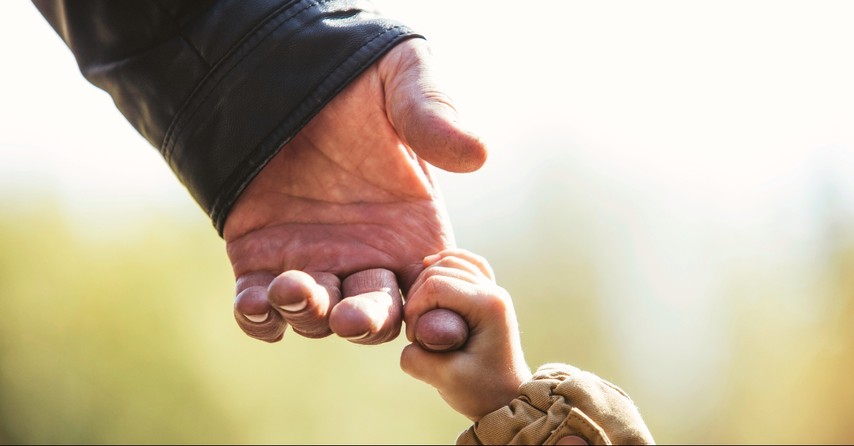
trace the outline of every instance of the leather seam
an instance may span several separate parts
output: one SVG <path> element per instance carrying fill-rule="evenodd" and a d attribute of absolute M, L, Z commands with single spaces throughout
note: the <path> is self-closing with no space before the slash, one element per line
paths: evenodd
<path fill-rule="evenodd" d="M 192 42 L 191 42 L 183 32 L 183 27 L 174 15 L 173 15 L 165 8 L 163 6 L 160 1 L 152 0 L 151 4 L 158 8 L 166 17 L 168 17 L 174 26 L 176 35 L 189 47 L 202 63 L 210 70 L 212 67 L 211 63 L 203 56 L 199 48 Z"/>
<path fill-rule="evenodd" d="M 234 173 L 230 176 L 217 191 L 216 198 L 212 203 L 209 215 L 221 236 L 224 225 L 224 212 L 232 206 L 237 197 L 231 197 L 230 192 L 243 190 L 254 178 L 261 167 L 253 165 L 252 174 L 243 176 L 241 180 L 233 181 Z M 374 36 L 357 49 L 348 57 L 329 71 L 318 85 L 320 89 L 329 79 L 338 74 L 341 68 L 358 57 L 363 50 L 378 39 L 392 32 L 400 34 L 404 26 L 398 25 L 383 30 Z M 286 135 L 275 136 L 286 131 L 282 126 L 289 117 L 285 116 L 261 141 L 267 141 L 271 139 L 284 139 Z M 311 110 L 292 127 L 298 132 L 325 106 L 325 102 L 316 110 Z M 278 142 L 272 153 L 264 156 L 264 160 L 259 163 L 263 167 L 289 140 Z M 367 65 L 361 64 L 347 78 L 351 80 L 365 69 Z M 241 165 L 245 165 L 248 160 L 257 155 L 256 149 L 243 158 Z M 305 107 L 306 99 L 311 98 L 317 88 L 302 101 L 294 109 Z M 344 86 L 339 86 L 330 92 L 334 96 L 350 82 L 346 82 Z M 383 54 L 394 41 L 391 41 L 376 53 Z M 375 61 L 377 57 L 369 57 L 367 66 Z"/>
<path fill-rule="evenodd" d="M 165 159 L 171 164 L 172 156 L 177 137 L 183 131 L 185 123 L 192 118 L 207 99 L 226 78 L 228 74 L 239 66 L 241 61 L 252 54 L 266 39 L 278 29 L 312 8 L 327 3 L 333 0 L 320 0 L 306 3 L 302 8 L 288 14 L 294 5 L 290 3 L 281 7 L 259 24 L 236 43 L 231 46 L 226 53 L 201 80 L 176 114 L 165 135 L 161 147 L 161 152 Z M 232 65 L 219 72 L 217 68 L 228 64 Z M 209 88 L 202 96 L 197 96 L 203 88 Z M 282 21 L 276 23 L 277 19 Z"/>

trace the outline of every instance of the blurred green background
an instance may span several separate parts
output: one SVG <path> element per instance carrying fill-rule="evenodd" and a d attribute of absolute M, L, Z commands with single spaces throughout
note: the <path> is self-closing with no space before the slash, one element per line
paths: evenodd
<path fill-rule="evenodd" d="M 445 82 L 467 121 L 491 145 L 491 159 L 480 172 L 462 176 L 439 173 L 459 244 L 491 259 L 500 283 L 515 297 L 528 363 L 569 362 L 607 378 L 628 390 L 660 443 L 852 443 L 854 407 L 854 167 L 854 8 L 846 2 L 538 2 L 520 12 L 481 1 L 383 1 L 377 5 L 429 35 Z M 340 339 L 306 340 L 288 333 L 282 343 L 269 345 L 246 338 L 232 321 L 233 279 L 221 239 L 157 155 L 124 121 L 106 95 L 83 81 L 67 49 L 28 2 L 0 4 L 0 50 L 6 64 L 0 82 L 0 443 L 451 443 L 468 422 L 446 407 L 434 390 L 405 376 L 397 366 L 403 339 L 375 347 L 354 346 Z"/>

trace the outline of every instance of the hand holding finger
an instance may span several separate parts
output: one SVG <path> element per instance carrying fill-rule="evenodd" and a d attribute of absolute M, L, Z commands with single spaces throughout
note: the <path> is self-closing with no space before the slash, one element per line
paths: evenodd
<path fill-rule="evenodd" d="M 446 308 L 442 311 L 438 311 L 438 302 L 415 298 L 426 282 L 436 277 L 454 277 L 464 282 L 475 283 L 486 280 L 494 283 L 494 273 L 485 259 L 465 250 L 455 248 L 446 250 L 424 258 L 425 269 L 411 288 L 405 312 L 407 338 L 413 342 L 418 342 L 427 350 L 439 352 L 461 348 L 468 336 L 468 325 L 463 318 Z"/>

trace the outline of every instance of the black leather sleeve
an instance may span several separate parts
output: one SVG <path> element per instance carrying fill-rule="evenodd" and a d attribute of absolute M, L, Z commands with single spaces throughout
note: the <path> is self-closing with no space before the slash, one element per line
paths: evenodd
<path fill-rule="evenodd" d="M 159 150 L 177 176 L 209 215 L 220 235 L 229 211 L 242 190 L 271 158 L 337 93 L 395 44 L 415 35 L 407 28 L 379 15 L 368 2 L 339 0 L 143 0 L 123 1 L 101 0 L 33 0 L 38 9 L 71 49 L 85 78 L 108 93 L 129 122 Z"/>

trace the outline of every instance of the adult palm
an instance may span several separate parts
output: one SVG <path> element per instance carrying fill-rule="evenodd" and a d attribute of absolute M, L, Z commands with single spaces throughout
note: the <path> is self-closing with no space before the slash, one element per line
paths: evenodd
<path fill-rule="evenodd" d="M 478 169 L 487 157 L 482 141 L 456 124 L 456 111 L 447 97 L 438 89 L 431 73 L 428 48 L 423 40 L 413 39 L 400 43 L 341 92 L 269 162 L 244 191 L 225 222 L 224 237 L 236 278 L 235 318 L 242 329 L 252 337 L 272 342 L 280 339 L 289 323 L 296 332 L 309 337 L 322 337 L 334 333 L 365 345 L 389 341 L 398 335 L 402 318 L 400 289 L 406 291 L 421 270 L 423 257 L 455 245 L 443 202 L 427 163 L 450 171 L 466 172 Z"/>

